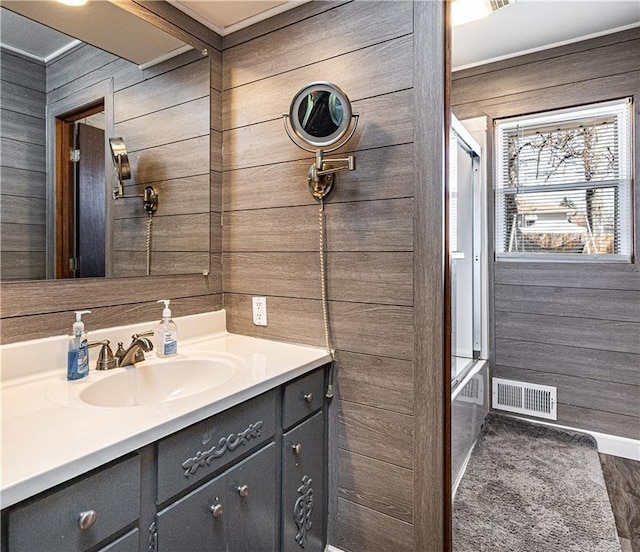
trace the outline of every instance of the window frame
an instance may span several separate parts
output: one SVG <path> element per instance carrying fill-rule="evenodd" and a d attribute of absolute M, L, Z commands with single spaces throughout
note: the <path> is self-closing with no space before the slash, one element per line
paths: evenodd
<path fill-rule="evenodd" d="M 633 97 L 627 97 L 619 99 L 583 105 L 576 107 L 553 110 L 527 115 L 496 119 L 494 121 L 494 208 L 494 260 L 504 262 L 619 263 L 632 263 L 634 255 L 634 189 L 633 176 L 634 172 L 633 155 Z M 557 123 L 568 123 L 582 117 L 597 116 L 614 115 L 618 118 L 618 133 L 619 145 L 618 150 L 620 171 L 619 178 L 604 181 L 563 183 L 529 186 L 523 191 L 523 186 L 504 186 L 505 161 L 504 133 L 522 125 L 525 129 Z M 519 194 L 570 191 L 584 189 L 611 188 L 617 188 L 620 205 L 618 212 L 623 219 L 617 224 L 620 243 L 620 253 L 604 254 L 580 253 L 555 253 L 551 251 L 505 251 L 505 237 L 508 233 L 508 225 L 505 220 L 504 205 L 505 197 L 510 194 Z"/>

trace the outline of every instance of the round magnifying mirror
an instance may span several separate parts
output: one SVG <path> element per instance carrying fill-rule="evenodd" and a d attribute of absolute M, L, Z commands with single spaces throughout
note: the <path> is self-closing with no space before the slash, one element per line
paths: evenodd
<path fill-rule="evenodd" d="M 289 117 L 292 128 L 298 137 L 307 144 L 315 148 L 324 148 L 338 142 L 346 133 L 350 125 L 352 115 L 350 102 L 345 94 L 336 86 L 327 82 L 315 82 L 304 87 L 294 96 L 290 108 Z"/>

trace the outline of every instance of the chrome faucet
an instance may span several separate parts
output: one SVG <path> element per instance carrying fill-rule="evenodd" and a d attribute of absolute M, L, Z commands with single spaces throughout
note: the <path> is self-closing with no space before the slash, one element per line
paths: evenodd
<path fill-rule="evenodd" d="M 132 342 L 126 350 L 123 347 L 122 341 L 118 343 L 118 348 L 115 354 L 117 361 L 117 366 L 119 367 L 133 365 L 137 362 L 144 361 L 144 353 L 153 350 L 153 343 L 146 337 L 154 334 L 153 330 L 151 330 L 140 334 L 134 334 L 132 337 Z"/>

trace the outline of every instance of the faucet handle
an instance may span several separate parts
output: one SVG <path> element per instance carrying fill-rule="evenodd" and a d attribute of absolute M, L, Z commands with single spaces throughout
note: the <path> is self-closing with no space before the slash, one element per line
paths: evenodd
<path fill-rule="evenodd" d="M 113 353 L 110 347 L 110 340 L 103 340 L 105 341 L 90 342 L 87 346 L 91 348 L 92 347 L 101 345 L 101 347 L 96 364 L 96 370 L 108 370 L 116 367 L 117 363 Z"/>
<path fill-rule="evenodd" d="M 138 333 L 132 335 L 132 340 L 134 341 L 139 338 L 142 337 L 151 336 L 155 333 L 153 329 L 152 330 L 148 330 L 138 334 Z"/>
<path fill-rule="evenodd" d="M 123 346 L 123 342 L 118 342 L 118 346 L 116 351 L 115 354 L 116 362 L 118 366 L 121 364 L 121 361 L 124 356 L 126 351 L 125 350 Z"/>

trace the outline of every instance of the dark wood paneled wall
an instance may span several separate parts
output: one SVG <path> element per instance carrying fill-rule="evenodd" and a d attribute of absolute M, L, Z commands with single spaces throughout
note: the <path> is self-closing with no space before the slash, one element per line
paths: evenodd
<path fill-rule="evenodd" d="M 46 228 L 45 223 L 46 195 L 45 140 L 45 105 L 46 77 L 44 64 L 0 48 L 1 81 L 0 134 L 0 247 L 2 254 L 0 276 L 1 280 L 36 279 L 44 278 L 46 273 L 45 246 Z"/>
<path fill-rule="evenodd" d="M 432 135 L 442 130 L 444 117 L 443 82 L 443 20 L 436 3 L 356 2 L 312 2 L 223 39 L 223 232 L 224 300 L 230 332 L 319 346 L 324 346 L 318 251 L 318 204 L 310 195 L 306 180 L 311 157 L 292 143 L 285 133 L 282 117 L 295 93 L 311 80 L 333 81 L 347 93 L 361 121 L 353 140 L 341 150 L 357 155 L 357 171 L 340 173 L 334 190 L 325 205 L 329 310 L 337 368 L 337 391 L 333 406 L 329 542 L 348 552 L 442 549 L 442 446 L 441 390 L 442 363 L 441 245 L 442 173 L 435 169 L 420 184 L 425 190 L 416 193 L 416 180 L 430 161 L 443 160 L 442 135 L 432 143 L 422 136 L 420 160 L 414 146 L 415 133 L 427 129 L 414 121 L 417 103 Z M 415 59 L 414 10 L 434 27 L 435 39 L 425 31 L 419 46 L 433 53 L 436 64 L 418 63 Z M 254 327 L 251 317 L 252 295 L 267 296 L 269 326 Z M 416 363 L 416 336 L 436 346 Z M 424 288 L 415 294 L 414 279 L 416 261 L 422 266 L 417 273 Z M 416 99 L 414 70 L 425 94 Z M 415 295 L 425 310 L 416 318 Z M 417 447 L 416 430 L 426 442 Z M 417 215 L 416 198 L 424 202 Z M 416 234 L 421 247 L 416 253 Z"/>
<path fill-rule="evenodd" d="M 638 263 L 640 223 L 640 28 L 455 73 L 453 83 L 453 112 L 461 119 L 484 115 L 492 119 L 585 104 L 629 96 L 634 98 L 635 142 L 635 261 L 630 264 L 499 262 L 493 263 L 494 277 L 495 363 L 493 375 L 558 387 L 558 423 L 636 439 L 640 438 L 640 271 Z"/>
<path fill-rule="evenodd" d="M 181 233 L 192 234 L 193 227 L 200 227 L 195 258 L 192 252 L 155 252 L 154 262 L 170 271 L 184 272 L 184 267 L 195 262 L 199 271 L 210 263 L 210 275 L 184 275 L 53 281 L 0 283 L 0 336 L 3 343 L 68 333 L 73 316 L 71 311 L 88 308 L 94 311 L 85 318 L 88 330 L 155 319 L 159 312 L 154 300 L 172 297 L 172 312 L 177 316 L 216 310 L 222 308 L 221 226 L 221 89 L 222 60 L 219 49 L 220 37 L 199 23 L 182 16 L 171 6 L 158 2 L 137 2 L 121 0 L 120 5 L 188 41 L 208 49 L 208 60 L 203 58 L 199 49 L 141 72 L 135 65 L 94 49 L 92 55 L 99 68 L 91 75 L 86 73 L 86 65 L 70 63 L 68 71 L 78 77 L 74 84 L 65 84 L 66 80 L 52 80 L 49 85 L 51 101 L 65 98 L 73 87 L 85 87 L 98 80 L 114 77 L 117 120 L 126 126 L 131 145 L 146 134 L 149 119 L 157 118 L 167 131 L 152 133 L 153 147 L 131 152 L 134 172 L 142 182 L 153 182 L 163 187 L 165 201 L 160 204 L 164 212 L 156 217 L 156 236 L 171 236 L 179 238 Z M 145 256 L 143 250 L 133 252 L 121 252 L 127 273 L 139 273 L 132 259 Z M 178 224 L 186 214 L 197 219 L 193 224 Z M 14 176 L 2 168 L 2 189 L 8 181 L 4 175 Z M 161 175 L 150 166 L 157 163 L 164 167 Z M 128 241 L 138 244 L 144 243 L 141 238 L 135 237 Z M 133 125 L 138 118 L 146 124 Z M 177 86 L 172 75 L 182 80 Z M 3 270 L 7 259 L 2 255 Z M 3 88 L 3 108 L 6 102 Z"/>

